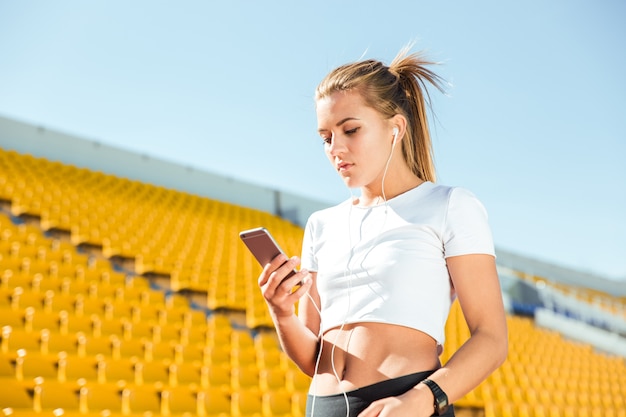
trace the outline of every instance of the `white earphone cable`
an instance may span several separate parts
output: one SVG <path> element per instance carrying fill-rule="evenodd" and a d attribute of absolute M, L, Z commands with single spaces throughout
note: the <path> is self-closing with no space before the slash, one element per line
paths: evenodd
<path fill-rule="evenodd" d="M 335 350 L 339 337 L 347 323 L 351 308 L 352 276 L 352 270 L 350 265 L 353 257 L 355 248 L 352 244 L 351 218 L 354 196 L 351 189 L 349 189 L 352 203 L 349 205 L 348 216 L 348 233 L 349 255 L 344 273 L 344 277 L 348 282 L 348 296 L 346 314 L 342 323 L 335 337 L 331 350 L 331 367 L 334 375 L 340 387 L 342 380 L 339 376 L 335 366 Z M 386 223 L 388 203 L 385 192 L 384 185 L 387 173 L 393 154 L 396 143 L 397 135 L 397 130 L 394 130 L 394 142 L 393 140 L 391 151 L 385 166 L 381 182 L 381 192 L 385 207 L 385 215 L 383 223 L 380 230 L 369 251 L 364 255 L 364 259 L 377 244 Z M 320 330 L 318 336 L 320 340 L 320 345 L 314 370 L 313 382 L 314 386 L 314 392 L 311 407 L 311 417 L 314 417 L 315 403 L 317 388 L 317 375 L 323 347 L 321 313 L 321 309 L 317 306 L 315 302 L 308 292 L 306 293 L 315 307 L 320 317 Z M 346 406 L 346 417 L 349 417 L 350 409 L 349 398 L 348 400 L 347 392 L 342 389 L 342 393 L 344 397 Z"/>

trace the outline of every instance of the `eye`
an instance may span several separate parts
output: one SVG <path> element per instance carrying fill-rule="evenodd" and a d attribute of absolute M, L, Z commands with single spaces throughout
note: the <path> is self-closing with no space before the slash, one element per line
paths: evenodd
<path fill-rule="evenodd" d="M 330 136 L 323 136 L 321 137 L 323 144 L 327 145 L 331 144 L 332 140 L 332 137 Z"/>
<path fill-rule="evenodd" d="M 355 127 L 355 128 L 344 131 L 344 134 L 348 135 L 352 135 L 356 133 L 359 129 L 359 127 Z"/>

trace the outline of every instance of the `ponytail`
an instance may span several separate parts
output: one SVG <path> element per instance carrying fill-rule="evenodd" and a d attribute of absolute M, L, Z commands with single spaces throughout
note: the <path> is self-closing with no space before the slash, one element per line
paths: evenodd
<path fill-rule="evenodd" d="M 431 101 L 427 87 L 428 83 L 444 93 L 444 80 L 427 67 L 436 64 L 425 59 L 422 53 L 409 54 L 410 46 L 401 50 L 388 67 L 376 60 L 367 60 L 341 66 L 329 73 L 316 89 L 316 101 L 337 91 L 358 90 L 366 104 L 379 112 L 387 119 L 399 114 L 403 115 L 407 121 L 406 137 L 401 140 L 403 157 L 413 173 L 422 180 L 435 182 L 436 176 L 432 145 L 427 117 L 426 105 L 431 106 Z"/>

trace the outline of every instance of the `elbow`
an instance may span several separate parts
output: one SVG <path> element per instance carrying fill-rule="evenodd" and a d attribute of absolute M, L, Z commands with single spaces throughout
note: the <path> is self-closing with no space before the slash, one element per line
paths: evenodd
<path fill-rule="evenodd" d="M 506 329 L 502 331 L 494 331 L 480 332 L 484 338 L 484 345 L 488 352 L 488 357 L 489 367 L 493 371 L 500 367 L 506 360 L 508 356 L 508 335 Z"/>
<path fill-rule="evenodd" d="M 507 338 L 504 338 L 498 345 L 497 353 L 496 357 L 497 363 L 497 367 L 500 367 L 506 360 L 508 356 L 508 342 Z"/>
<path fill-rule="evenodd" d="M 502 334 L 495 337 L 494 344 L 494 349 L 493 356 L 495 363 L 495 368 L 500 367 L 506 360 L 508 356 L 509 345 L 508 340 L 508 335 L 506 329 Z"/>
<path fill-rule="evenodd" d="M 296 363 L 297 368 L 304 374 L 310 378 L 314 377 L 313 376 L 314 371 L 309 368 L 311 367 L 305 366 L 300 366 L 300 365 Z"/>

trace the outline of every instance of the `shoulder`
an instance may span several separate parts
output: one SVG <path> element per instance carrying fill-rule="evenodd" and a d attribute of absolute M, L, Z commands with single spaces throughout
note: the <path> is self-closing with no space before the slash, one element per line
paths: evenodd
<path fill-rule="evenodd" d="M 438 184 L 431 183 L 430 190 L 431 195 L 441 198 L 448 199 L 453 198 L 457 199 L 461 199 L 476 198 L 474 193 L 470 190 L 461 186 Z"/>
<path fill-rule="evenodd" d="M 317 225 L 322 225 L 332 221 L 340 216 L 340 214 L 349 211 L 349 209 L 351 202 L 350 200 L 346 200 L 333 206 L 315 211 L 309 217 L 307 221 L 307 228 Z"/>
<path fill-rule="evenodd" d="M 475 193 L 468 189 L 461 186 L 457 186 L 437 184 L 429 183 L 428 192 L 428 198 L 435 200 L 447 206 L 448 210 L 458 208 L 464 207 L 468 205 L 473 206 L 477 205 L 482 207 L 482 203 Z"/>
<path fill-rule="evenodd" d="M 474 193 L 467 189 L 459 186 L 454 186 L 441 184 L 437 184 L 430 182 L 426 182 L 418 187 L 418 191 L 413 194 L 412 199 L 413 199 L 412 203 L 418 203 L 416 202 L 426 203 L 431 207 L 437 210 L 443 209 L 444 210 L 449 209 L 451 205 L 462 205 L 472 201 L 478 201 L 478 200 Z"/>

